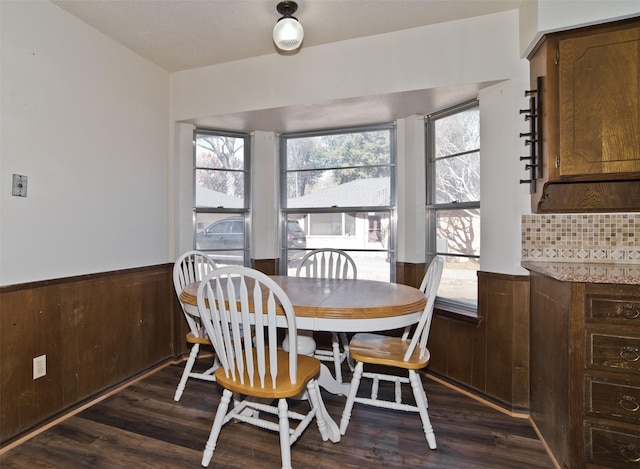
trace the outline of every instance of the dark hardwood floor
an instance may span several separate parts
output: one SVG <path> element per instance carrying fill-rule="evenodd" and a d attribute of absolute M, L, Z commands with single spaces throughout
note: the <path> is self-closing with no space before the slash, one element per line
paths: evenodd
<path fill-rule="evenodd" d="M 222 389 L 215 383 L 190 380 L 180 402 L 173 402 L 173 396 L 183 365 L 170 365 L 78 413 L 0 455 L 1 469 L 26 468 L 198 468 Z M 423 380 L 430 404 L 429 411 L 438 444 L 437 450 L 429 450 L 417 414 L 367 407 L 356 403 L 348 431 L 339 443 L 323 442 L 313 422 L 292 448 L 292 464 L 296 468 L 552 468 L 553 464 L 526 419 L 513 418 L 424 376 Z M 243 423 L 230 423 L 223 428 L 209 468 L 280 468 L 278 435 Z M 338 423 L 346 398 L 323 392 L 324 400 L 330 414 Z"/>

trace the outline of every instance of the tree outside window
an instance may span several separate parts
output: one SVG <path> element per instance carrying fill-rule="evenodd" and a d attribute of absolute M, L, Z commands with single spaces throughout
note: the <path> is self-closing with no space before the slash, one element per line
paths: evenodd
<path fill-rule="evenodd" d="M 200 129 L 196 129 L 194 137 L 194 176 L 195 198 L 194 210 L 195 214 L 194 247 L 199 250 L 204 251 L 219 265 L 246 265 L 248 261 L 248 235 L 247 230 L 249 174 L 248 134 L 242 134 Z"/>
<path fill-rule="evenodd" d="M 442 278 L 438 294 L 438 304 L 448 305 L 463 312 L 475 312 L 477 308 L 477 274 L 480 256 L 480 131 L 479 108 L 476 100 L 429 116 L 426 121 L 427 142 L 427 251 L 430 257 L 440 255 L 445 261 Z"/>
<path fill-rule="evenodd" d="M 391 236 L 394 205 L 395 163 L 393 125 L 387 124 L 357 128 L 289 134 L 281 136 L 281 166 L 283 227 L 295 221 L 305 233 L 305 244 L 282 241 L 282 256 L 287 262 L 281 262 L 282 273 L 295 273 L 296 261 L 311 249 L 328 247 L 345 250 L 355 260 L 358 267 L 358 277 L 389 281 L 395 274 L 394 267 L 395 251 Z"/>

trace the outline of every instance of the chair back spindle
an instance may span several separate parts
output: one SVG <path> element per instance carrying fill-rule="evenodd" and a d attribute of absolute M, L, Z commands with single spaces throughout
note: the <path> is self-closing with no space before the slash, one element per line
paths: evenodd
<path fill-rule="evenodd" d="M 425 294 L 427 301 L 425 308 L 415 329 L 413 336 L 404 356 L 404 361 L 408 361 L 415 350 L 416 346 L 419 346 L 420 353 L 420 357 L 424 357 L 427 351 L 427 345 L 433 313 L 435 300 L 443 269 L 443 261 L 438 256 L 432 260 L 422 281 L 420 288 Z"/>
<path fill-rule="evenodd" d="M 201 283 L 197 295 L 198 306 L 203 316 L 203 321 L 224 370 L 225 376 L 244 384 L 247 378 L 250 386 L 269 387 L 275 390 L 278 374 L 278 312 L 282 312 L 286 319 L 288 335 L 296 341 L 297 335 L 295 317 L 291 303 L 285 293 L 272 279 L 258 271 L 238 266 L 230 266 L 215 270 L 206 276 Z M 288 367 L 290 382 L 296 384 L 297 353 L 290 353 Z M 258 379 L 259 383 L 254 383 L 254 376 Z"/>
<path fill-rule="evenodd" d="M 356 265 L 352 258 L 342 250 L 329 248 L 315 250 L 310 252 L 303 257 L 296 271 L 296 276 L 312 277 L 317 278 L 334 278 L 336 279 L 357 278 L 357 270 Z"/>

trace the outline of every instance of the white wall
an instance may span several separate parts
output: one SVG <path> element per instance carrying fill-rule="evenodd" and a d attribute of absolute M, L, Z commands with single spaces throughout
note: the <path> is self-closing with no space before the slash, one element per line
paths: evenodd
<path fill-rule="evenodd" d="M 1 34 L 0 177 L 0 285 L 6 285 L 169 262 L 168 235 L 169 146 L 171 138 L 169 114 L 169 74 L 112 41 L 48 1 L 13 2 L 1 1 L 0 6 Z M 28 197 L 11 197 L 11 178 L 14 173 L 28 175 Z"/>
<path fill-rule="evenodd" d="M 397 242 L 397 259 L 404 262 L 417 263 L 425 262 L 426 254 L 426 233 L 425 218 L 426 194 L 425 121 L 424 116 L 411 116 L 404 119 L 399 119 L 396 124 L 396 146 L 397 224 L 396 234 Z"/>
<path fill-rule="evenodd" d="M 524 169 L 525 162 L 519 161 L 519 156 L 528 154 L 518 133 L 528 131 L 528 127 L 518 109 L 528 108 L 528 101 L 523 92 L 528 86 L 528 65 L 521 75 L 521 80 L 515 78 L 482 90 L 479 97 L 480 106 L 481 158 L 481 252 L 480 271 L 523 275 L 527 273 L 520 265 L 521 255 L 521 215 L 530 212 L 529 185 L 519 183 L 519 179 L 528 179 L 528 174 Z"/>
<path fill-rule="evenodd" d="M 628 18 L 640 15 L 640 0 L 545 0 L 533 1 L 529 0 L 523 3 L 520 12 L 520 44 L 522 57 L 526 57 L 530 52 L 543 34 L 551 32 L 569 29 Z"/>
<path fill-rule="evenodd" d="M 514 10 L 508 12 L 356 39 L 302 49 L 299 53 L 289 56 L 274 54 L 174 73 L 171 77 L 172 120 L 183 121 L 200 117 L 302 104 L 306 105 L 330 100 L 457 85 L 509 78 L 513 62 L 519 59 L 518 40 L 518 12 Z"/>
<path fill-rule="evenodd" d="M 252 236 L 250 244 L 251 248 L 250 256 L 254 259 L 271 259 L 279 257 L 278 244 L 279 236 L 278 213 L 272 208 L 278 206 L 280 195 L 279 188 L 278 137 L 274 132 L 255 131 L 252 136 L 252 142 L 251 153 L 252 157 L 251 168 L 251 202 Z M 269 210 L 262 209 L 269 206 Z"/>
<path fill-rule="evenodd" d="M 497 80 L 506 82 L 481 93 L 482 118 L 483 186 L 483 270 L 519 274 L 519 214 L 529 211 L 526 187 L 516 183 L 524 174 L 517 157 L 525 150 L 516 135 L 522 123 L 517 114 L 528 68 L 521 52 L 531 45 L 525 41 L 543 32 L 640 14 L 640 0 L 528 1 L 524 17 L 515 11 L 303 49 L 297 56 L 271 55 L 172 74 L 169 86 L 169 74 L 120 46 L 52 4 L 44 1 L 0 2 L 1 39 L 0 44 L 0 285 L 5 285 L 161 263 L 173 260 L 177 253 L 192 245 L 192 126 L 171 123 L 198 117 L 377 94 Z M 419 262 L 424 255 L 420 239 L 423 227 L 400 219 L 400 261 Z M 406 173 L 399 176 L 414 181 L 415 158 L 422 158 L 415 136 L 415 124 L 406 118 L 398 141 Z M 277 201 L 254 196 L 253 210 L 264 224 L 277 221 Z M 402 193 L 399 214 L 406 218 L 417 212 L 418 180 L 415 187 Z M 276 232 L 256 243 L 252 256 L 259 259 L 275 257 Z M 277 168 L 275 150 L 265 149 L 268 131 L 259 146 L 260 164 L 272 176 Z M 29 176 L 28 198 L 11 197 L 11 175 L 15 173 Z"/>
<path fill-rule="evenodd" d="M 483 109 L 491 109 L 481 120 L 483 172 L 482 217 L 488 217 L 482 232 L 482 269 L 507 274 L 527 273 L 520 266 L 520 215 L 529 211 L 529 193 L 517 180 L 525 175 L 517 157 L 525 151 L 518 133 L 525 122 L 518 114 L 518 109 L 527 104 L 522 93 L 528 85 L 528 62 L 520 58 L 518 44 L 518 11 L 509 12 L 308 48 L 293 56 L 271 55 L 176 73 L 171 76 L 172 118 L 178 121 L 204 116 L 255 110 L 345 98 L 497 80 L 505 80 L 504 87 L 481 94 Z M 398 260 L 404 262 L 425 262 L 424 232 L 424 123 L 421 118 L 407 116 L 397 124 L 398 172 Z M 265 230 L 255 219 L 273 220 L 277 218 L 277 197 L 253 197 L 254 228 L 260 227 L 260 243 L 253 246 L 252 258 L 274 258 L 273 246 L 277 246 L 277 230 Z M 254 176 L 267 174 L 271 182 L 277 152 L 265 150 L 262 143 L 258 163 L 266 171 L 254 172 Z"/>

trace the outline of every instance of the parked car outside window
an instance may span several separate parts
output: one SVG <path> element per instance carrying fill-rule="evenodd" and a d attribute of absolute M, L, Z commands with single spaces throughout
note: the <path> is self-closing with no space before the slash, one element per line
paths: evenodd
<path fill-rule="evenodd" d="M 216 251 L 209 254 L 213 261 L 222 264 L 244 264 L 244 249 L 245 245 L 244 226 L 244 217 L 232 216 L 212 223 L 202 230 L 196 233 L 196 249 L 206 251 Z M 306 248 L 306 234 L 297 222 L 293 220 L 289 220 L 287 224 L 287 242 L 288 248 L 302 249 Z"/>

